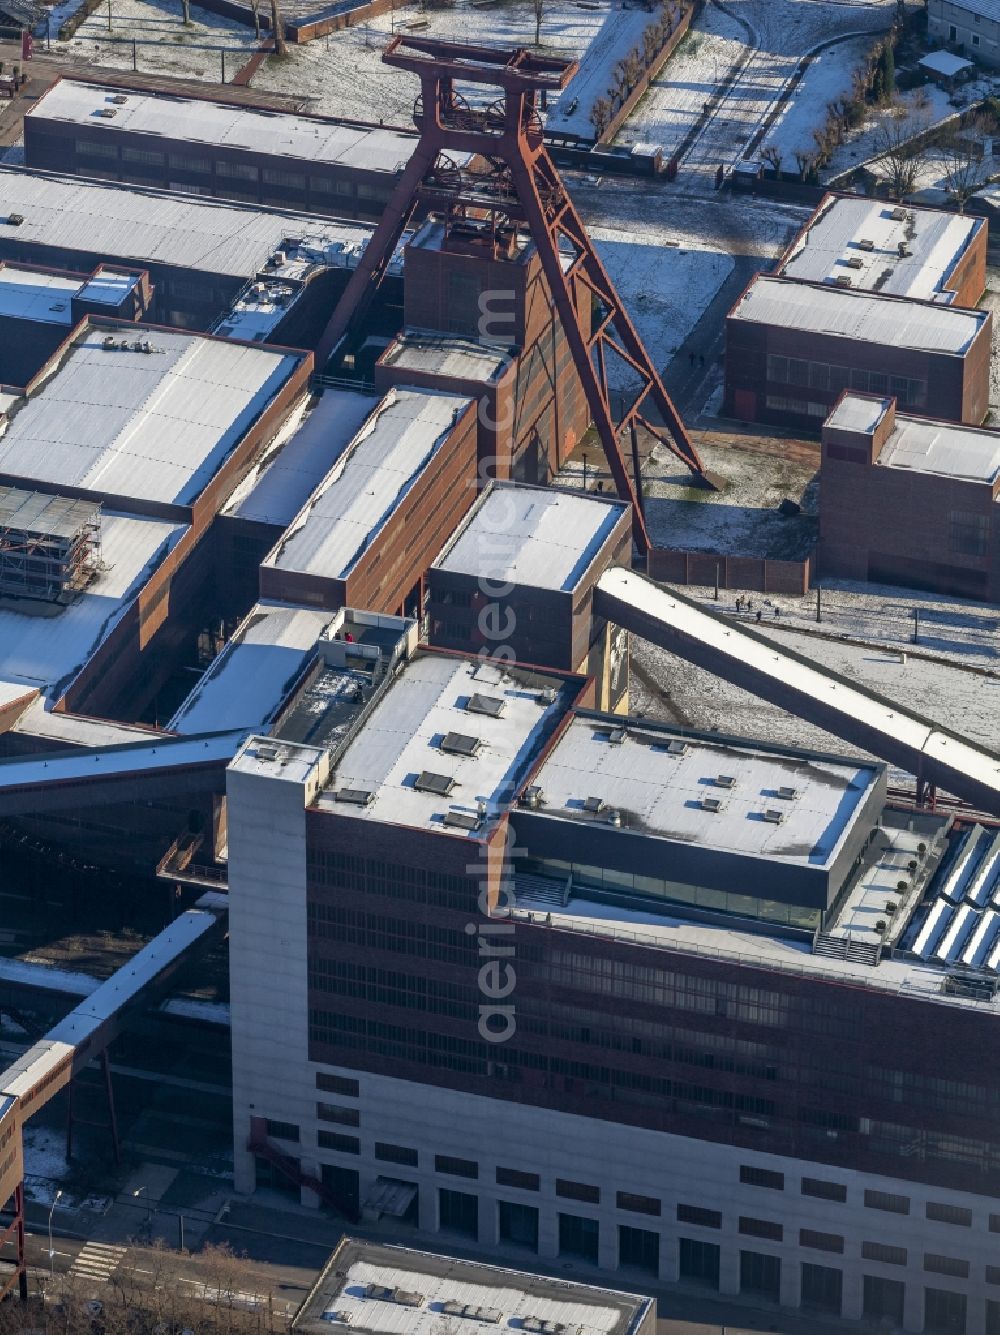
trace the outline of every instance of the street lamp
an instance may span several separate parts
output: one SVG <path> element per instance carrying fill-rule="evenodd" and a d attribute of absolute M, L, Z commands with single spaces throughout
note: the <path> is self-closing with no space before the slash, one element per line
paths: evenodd
<path fill-rule="evenodd" d="M 50 1273 L 50 1278 L 54 1276 L 54 1267 L 53 1222 L 53 1216 L 55 1208 L 63 1193 L 61 1189 L 58 1189 L 52 1201 L 48 1217 L 48 1229 Z"/>
<path fill-rule="evenodd" d="M 152 1205 L 147 1194 L 146 1201 L 147 1205 L 146 1226 L 147 1240 L 151 1242 L 152 1222 Z M 133 1190 L 132 1194 L 133 1198 L 139 1198 L 147 1189 L 145 1185 Z"/>

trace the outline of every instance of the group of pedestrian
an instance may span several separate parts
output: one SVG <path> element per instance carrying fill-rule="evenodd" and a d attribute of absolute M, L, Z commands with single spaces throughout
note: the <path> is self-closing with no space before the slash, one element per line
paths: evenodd
<path fill-rule="evenodd" d="M 780 615 L 780 607 L 776 604 L 772 605 L 769 599 L 764 599 L 764 607 L 757 608 L 755 613 L 752 598 L 738 595 L 735 601 L 735 609 L 737 613 L 744 613 L 748 615 L 755 615 L 755 620 L 760 623 L 763 617 L 765 607 L 771 607 L 773 617 L 777 619 Z"/>

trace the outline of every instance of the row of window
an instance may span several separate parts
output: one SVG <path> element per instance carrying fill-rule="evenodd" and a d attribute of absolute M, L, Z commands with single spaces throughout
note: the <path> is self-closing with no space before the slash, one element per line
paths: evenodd
<path fill-rule="evenodd" d="M 836 395 L 848 388 L 875 395 L 891 394 L 908 407 L 923 407 L 926 401 L 926 380 L 873 370 L 819 362 L 773 354 L 769 354 L 767 360 L 767 378 L 769 382 L 818 390 Z"/>

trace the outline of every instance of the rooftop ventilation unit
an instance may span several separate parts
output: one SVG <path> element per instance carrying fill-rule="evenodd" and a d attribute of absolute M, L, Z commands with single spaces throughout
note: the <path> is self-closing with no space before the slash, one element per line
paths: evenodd
<path fill-rule="evenodd" d="M 113 335 L 108 334 L 103 338 L 101 346 L 105 350 L 112 350 L 116 348 L 116 341 Z"/>
<path fill-rule="evenodd" d="M 622 824 L 621 814 L 619 810 L 614 808 L 609 808 L 602 813 L 604 820 L 610 825 L 615 828 L 620 828 Z"/>
<path fill-rule="evenodd" d="M 846 266 L 852 269 L 859 270 L 864 267 L 864 262 L 862 258 L 858 256 L 851 256 L 843 261 Z"/>
<path fill-rule="evenodd" d="M 533 1335 L 578 1335 L 579 1330 L 578 1326 L 571 1327 L 561 1323 L 536 1317 L 526 1317 L 521 1322 L 521 1329 Z"/>
<path fill-rule="evenodd" d="M 477 755 L 482 745 L 481 740 L 474 736 L 449 731 L 441 740 L 439 748 L 442 752 L 467 757 L 473 757 Z"/>
<path fill-rule="evenodd" d="M 897 253 L 900 258 L 905 258 L 911 255 L 911 252 L 905 241 L 900 241 L 897 245 Z"/>
<path fill-rule="evenodd" d="M 10 213 L 6 219 L 6 223 L 11 226 L 17 227 L 23 224 L 24 220 L 23 215 L 16 213 Z"/>
<path fill-rule="evenodd" d="M 666 743 L 665 751 L 669 754 L 679 756 L 686 754 L 688 748 L 688 744 L 682 741 L 676 740 L 672 740 Z"/>
<path fill-rule="evenodd" d="M 855 244 L 858 249 L 869 252 L 873 251 L 875 248 L 874 243 L 871 239 L 863 238 L 856 241 Z"/>
<path fill-rule="evenodd" d="M 272 743 L 264 742 L 259 742 L 256 747 L 255 754 L 258 759 L 266 761 L 274 761 L 278 759 L 279 753 L 279 747 Z"/>
<path fill-rule="evenodd" d="M 604 808 L 604 801 L 599 797 L 591 796 L 586 798 L 584 805 L 584 810 L 595 815 L 600 813 Z"/>
<path fill-rule="evenodd" d="M 787 800 L 792 800 L 796 798 L 798 794 L 796 788 L 791 786 L 782 786 L 777 789 L 777 795 L 780 799 Z"/>
<path fill-rule="evenodd" d="M 608 742 L 613 745 L 622 745 L 626 738 L 627 733 L 625 727 L 613 728 L 606 734 Z"/>
<path fill-rule="evenodd" d="M 903 221 L 906 219 L 907 215 L 905 208 L 898 206 L 894 206 L 890 212 L 889 217 L 894 221 Z"/>
<path fill-rule="evenodd" d="M 443 816 L 443 823 L 447 826 L 472 832 L 478 830 L 482 824 L 482 816 L 466 812 L 451 810 Z"/>
<path fill-rule="evenodd" d="M 103 119 L 111 119 L 115 118 L 117 114 L 117 110 L 112 107 L 103 107 L 98 109 L 95 113 L 96 116 Z"/>
<path fill-rule="evenodd" d="M 734 789 L 736 782 L 735 776 L 722 774 L 718 774 L 713 780 L 714 786 L 725 789 Z"/>
<path fill-rule="evenodd" d="M 521 805 L 533 809 L 539 809 L 544 803 L 544 793 L 542 788 L 537 785 L 532 785 L 526 788 L 521 798 Z"/>
<path fill-rule="evenodd" d="M 367 790 L 343 787 L 336 791 L 335 802 L 364 807 L 370 806 L 374 799 L 374 792 Z"/>
<path fill-rule="evenodd" d="M 712 814 L 718 814 L 723 808 L 722 799 L 710 797 L 704 797 L 701 802 L 702 809 Z"/>
<path fill-rule="evenodd" d="M 455 1300 L 450 1300 L 441 1304 L 440 1310 L 443 1315 L 481 1321 L 496 1325 L 501 1319 L 502 1313 L 497 1309 L 462 1303 Z"/>
<path fill-rule="evenodd" d="M 424 1299 L 423 1295 L 412 1291 L 408 1291 L 400 1288 L 395 1288 L 372 1282 L 365 1286 L 365 1297 L 379 1301 L 391 1302 L 401 1305 L 414 1308 L 422 1306 Z"/>
<path fill-rule="evenodd" d="M 110 102 L 116 105 L 125 105 L 127 102 L 127 97 L 122 94 L 117 94 L 109 98 Z"/>
<path fill-rule="evenodd" d="M 547 687 L 540 692 L 538 698 L 539 703 L 546 707 L 554 704 L 557 698 L 557 693 L 555 689 L 551 687 Z"/>
<path fill-rule="evenodd" d="M 765 822 L 775 824 L 781 824 L 784 819 L 784 813 L 776 809 L 767 809 L 762 813 L 762 817 Z"/>
<path fill-rule="evenodd" d="M 465 711 L 493 718 L 498 718 L 502 715 L 505 705 L 503 698 L 475 693 L 466 702 Z"/>
<path fill-rule="evenodd" d="M 447 796 L 455 786 L 455 781 L 452 777 L 428 771 L 422 771 L 417 776 L 413 785 L 416 791 L 432 793 L 441 796 Z"/>
<path fill-rule="evenodd" d="M 850 276 L 846 275 L 837 275 L 834 280 L 834 285 L 839 288 L 844 289 L 852 287 L 852 280 Z"/>

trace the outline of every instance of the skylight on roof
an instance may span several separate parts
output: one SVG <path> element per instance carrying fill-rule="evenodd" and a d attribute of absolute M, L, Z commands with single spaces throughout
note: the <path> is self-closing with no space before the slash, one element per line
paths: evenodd
<path fill-rule="evenodd" d="M 467 701 L 465 707 L 466 711 L 494 718 L 500 717 L 503 712 L 505 704 L 503 698 L 475 693 Z"/>
<path fill-rule="evenodd" d="M 448 826 L 473 831 L 479 829 L 482 823 L 482 816 L 462 811 L 450 810 L 443 816 L 443 823 Z"/>
<path fill-rule="evenodd" d="M 425 770 L 419 773 L 416 778 L 413 786 L 418 791 L 431 793 L 442 796 L 447 796 L 455 786 L 455 781 L 453 777 Z"/>
<path fill-rule="evenodd" d="M 453 732 L 448 732 L 442 739 L 439 745 L 439 749 L 446 753 L 469 757 L 474 757 L 479 751 L 482 745 L 481 740 L 475 736 Z"/>
<path fill-rule="evenodd" d="M 368 790 L 343 787 L 335 792 L 335 802 L 344 803 L 364 807 L 370 805 L 374 797 L 373 791 Z"/>

